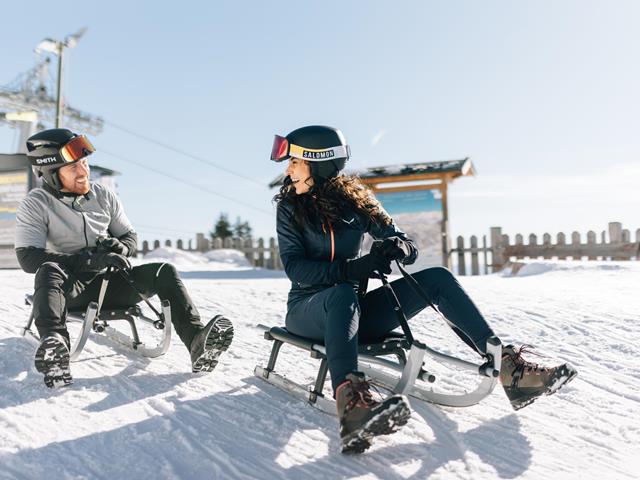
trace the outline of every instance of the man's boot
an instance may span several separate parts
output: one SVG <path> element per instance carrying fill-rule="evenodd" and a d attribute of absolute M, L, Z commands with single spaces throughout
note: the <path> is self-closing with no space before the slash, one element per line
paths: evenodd
<path fill-rule="evenodd" d="M 371 439 L 375 436 L 393 433 L 408 422 L 411 412 L 407 399 L 402 395 L 393 395 L 380 402 L 373 400 L 370 390 L 370 386 L 362 373 L 356 372 L 347 375 L 346 380 L 336 389 L 336 400 L 338 415 L 340 422 L 340 432 L 342 448 L 342 453 L 361 453 L 371 446 Z"/>
<path fill-rule="evenodd" d="M 502 363 L 500 375 L 500 380 L 514 410 L 520 409 L 530 404 L 542 395 L 549 395 L 554 393 L 570 381 L 577 375 L 577 371 L 570 364 L 564 364 L 554 367 L 543 367 L 523 359 L 522 354 L 532 351 L 523 346 L 516 350 L 512 345 L 503 346 L 502 355 Z"/>
<path fill-rule="evenodd" d="M 221 315 L 217 315 L 201 330 L 196 335 L 193 339 L 190 346 L 190 352 L 193 372 L 210 372 L 215 368 L 218 362 L 218 358 L 222 353 L 228 349 L 232 341 L 234 332 L 233 326 L 229 320 Z"/>
<path fill-rule="evenodd" d="M 57 333 L 50 333 L 41 339 L 40 344 L 35 353 L 35 367 L 37 371 L 44 374 L 44 382 L 47 387 L 51 388 L 55 388 L 68 385 L 73 382 L 70 372 L 69 361 L 70 363 L 69 347 L 65 338 L 61 335 Z"/>

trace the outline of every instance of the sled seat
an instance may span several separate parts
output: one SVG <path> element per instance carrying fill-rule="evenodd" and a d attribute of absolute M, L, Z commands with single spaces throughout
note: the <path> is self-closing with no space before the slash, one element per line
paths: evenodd
<path fill-rule="evenodd" d="M 388 355 L 393 355 L 400 356 L 399 360 L 406 363 L 405 350 L 410 348 L 410 344 L 402 333 L 391 331 L 380 341 L 373 343 L 362 343 L 358 345 L 358 354 L 377 356 Z M 266 330 L 263 337 L 267 340 L 271 340 L 289 344 L 311 352 L 311 358 L 325 358 L 324 347 L 321 342 L 296 335 L 290 332 L 285 328 L 276 326 Z"/>

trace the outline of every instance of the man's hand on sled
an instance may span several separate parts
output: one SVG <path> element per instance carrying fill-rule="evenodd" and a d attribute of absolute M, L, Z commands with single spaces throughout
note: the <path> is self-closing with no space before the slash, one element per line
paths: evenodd
<path fill-rule="evenodd" d="M 360 280 L 366 278 L 377 278 L 379 273 L 383 274 L 387 274 L 391 273 L 390 260 L 385 257 L 380 250 L 376 250 L 372 249 L 370 253 L 356 259 L 348 260 L 346 264 L 345 273 L 346 278 L 350 280 Z"/>
<path fill-rule="evenodd" d="M 77 268 L 77 271 L 82 272 L 100 271 L 106 268 L 111 267 L 120 270 L 130 270 L 132 267 L 128 259 L 124 256 L 120 254 L 111 252 L 97 252 L 84 251 L 80 256 Z"/>
<path fill-rule="evenodd" d="M 380 242 L 375 242 L 378 244 L 378 248 L 385 257 L 390 261 L 398 260 L 402 262 L 411 255 L 411 247 L 406 241 L 396 236 L 389 237 Z"/>
<path fill-rule="evenodd" d="M 128 252 L 128 248 L 118 239 L 114 237 L 102 237 L 97 240 L 97 252 L 111 252 L 126 256 Z"/>

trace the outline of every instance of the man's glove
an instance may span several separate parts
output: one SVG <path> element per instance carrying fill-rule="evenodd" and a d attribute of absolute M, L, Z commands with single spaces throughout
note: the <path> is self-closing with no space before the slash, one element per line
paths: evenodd
<path fill-rule="evenodd" d="M 127 248 L 121 241 L 114 237 L 102 237 L 97 240 L 97 252 L 111 252 L 126 256 L 129 253 Z"/>
<path fill-rule="evenodd" d="M 391 261 L 397 260 L 402 262 L 410 256 L 412 252 L 409 244 L 404 240 L 396 236 L 385 238 L 379 245 L 378 248 L 385 257 Z"/>
<path fill-rule="evenodd" d="M 347 260 L 345 271 L 345 278 L 351 280 L 361 280 L 367 278 L 377 278 L 378 275 L 373 272 L 378 272 L 383 274 L 387 274 L 391 273 L 390 261 L 379 251 L 373 251 L 356 259 L 351 260 Z"/>
<path fill-rule="evenodd" d="M 80 254 L 80 255 L 76 271 L 81 272 L 97 272 L 109 267 L 113 267 L 119 270 L 129 270 L 132 268 L 128 259 L 122 255 L 111 252 L 94 252 L 86 251 Z"/>

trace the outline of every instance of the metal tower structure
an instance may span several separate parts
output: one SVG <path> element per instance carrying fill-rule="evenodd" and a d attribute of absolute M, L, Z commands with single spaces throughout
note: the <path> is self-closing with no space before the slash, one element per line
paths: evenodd
<path fill-rule="evenodd" d="M 51 58 L 47 56 L 31 69 L 19 75 L 7 84 L 0 86 L 0 125 L 7 122 L 11 127 L 20 129 L 19 151 L 24 152 L 26 139 L 38 129 L 43 128 L 48 125 L 55 125 L 56 119 L 56 111 L 58 107 L 57 88 L 56 82 L 50 72 Z M 104 122 L 102 118 L 82 111 L 72 107 L 65 102 L 63 126 L 72 129 L 96 135 L 102 131 Z"/>

